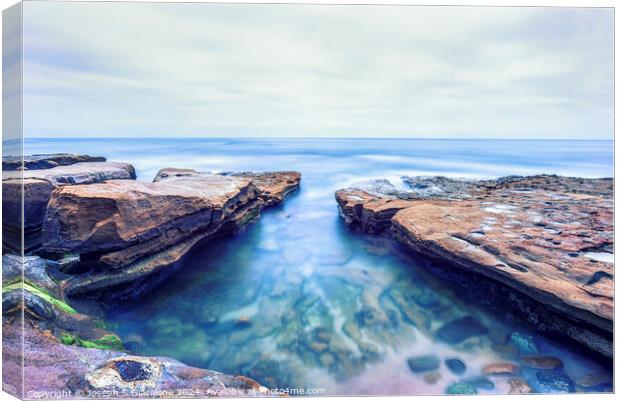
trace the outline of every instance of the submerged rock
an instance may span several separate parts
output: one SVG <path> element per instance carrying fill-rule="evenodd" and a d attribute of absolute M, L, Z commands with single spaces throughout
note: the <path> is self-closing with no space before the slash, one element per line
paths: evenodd
<path fill-rule="evenodd" d="M 457 375 L 461 375 L 466 372 L 466 367 L 465 363 L 458 359 L 452 358 L 453 359 L 449 359 L 445 360 L 445 363 L 449 370 L 453 373 Z"/>
<path fill-rule="evenodd" d="M 497 363 L 492 363 L 485 366 L 482 371 L 484 375 L 502 375 L 506 374 L 511 375 L 518 373 L 520 369 L 518 365 L 512 363 L 506 362 L 499 362 Z"/>
<path fill-rule="evenodd" d="M 441 374 L 438 370 L 433 372 L 427 373 L 423 375 L 423 379 L 425 383 L 433 385 L 437 383 L 441 378 Z"/>
<path fill-rule="evenodd" d="M 433 355 L 423 355 L 425 356 L 412 357 L 407 359 L 407 363 L 410 370 L 414 373 L 421 373 L 438 369 L 440 364 L 440 359 Z"/>
<path fill-rule="evenodd" d="M 517 302 L 513 307 L 538 329 L 570 338 L 607 357 L 612 357 L 613 295 L 613 265 L 608 258 L 593 256 L 605 252 L 609 257 L 614 243 L 613 204 L 613 180 L 572 178 L 548 175 L 526 177 L 512 176 L 495 180 L 475 181 L 450 180 L 444 177 L 413 177 L 404 180 L 413 188 L 408 195 L 375 189 L 371 192 L 356 188 L 337 190 L 336 197 L 342 217 L 349 226 L 369 233 L 387 233 L 412 250 L 500 283 L 537 307 L 536 311 Z"/>
<path fill-rule="evenodd" d="M 466 316 L 447 323 L 437 330 L 436 335 L 443 341 L 450 344 L 457 344 L 471 337 L 483 335 L 487 333 L 487 328 L 472 316 Z"/>
<path fill-rule="evenodd" d="M 556 393 L 566 393 L 575 391 L 574 383 L 566 374 L 559 372 L 551 370 L 541 370 L 536 373 L 536 377 L 541 387 L 546 391 Z"/>
<path fill-rule="evenodd" d="M 520 358 L 521 362 L 531 367 L 539 369 L 559 369 L 564 366 L 563 362 L 558 358 L 554 356 L 534 355 L 529 356 L 523 356 Z"/>
<path fill-rule="evenodd" d="M 472 395 L 478 393 L 476 389 L 473 385 L 468 383 L 458 382 L 459 383 L 454 383 L 448 386 L 445 391 L 447 395 Z"/>
<path fill-rule="evenodd" d="M 609 374 L 604 374 L 590 373 L 580 378 L 577 382 L 577 385 L 584 388 L 613 388 L 613 377 Z"/>
<path fill-rule="evenodd" d="M 533 336 L 516 332 L 512 332 L 509 338 L 509 342 L 514 345 L 521 354 L 538 354 L 538 347 L 537 347 Z"/>
<path fill-rule="evenodd" d="M 475 377 L 477 378 L 470 379 L 465 382 L 475 387 L 477 389 L 489 391 L 494 389 L 495 388 L 495 384 L 493 382 L 488 379 L 484 377 Z"/>
<path fill-rule="evenodd" d="M 525 380 L 521 379 L 512 379 L 509 381 L 510 387 L 509 393 L 512 394 L 529 394 L 533 392 L 533 390 L 530 386 Z"/>

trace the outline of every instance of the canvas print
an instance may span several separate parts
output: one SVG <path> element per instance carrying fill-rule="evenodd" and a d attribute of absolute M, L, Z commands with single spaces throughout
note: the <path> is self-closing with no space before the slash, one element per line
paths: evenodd
<path fill-rule="evenodd" d="M 3 12 L 2 340 L 3 390 L 23 399 L 267 396 L 528 394 L 532 393 L 613 393 L 614 253 L 613 8 L 607 8 L 68 2 L 25 1 Z"/>

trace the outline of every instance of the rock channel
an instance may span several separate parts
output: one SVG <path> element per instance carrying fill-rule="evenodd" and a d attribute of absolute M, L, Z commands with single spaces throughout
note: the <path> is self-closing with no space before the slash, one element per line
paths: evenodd
<path fill-rule="evenodd" d="M 198 242 L 237 233 L 256 220 L 264 207 L 277 205 L 300 185 L 301 175 L 295 172 L 209 174 L 187 169 L 167 168 L 159 171 L 153 182 L 136 181 L 135 169 L 130 164 L 106 162 L 96 157 L 64 154 L 27 157 L 23 171 L 12 165 L 13 160 L 3 160 L 4 229 L 19 232 L 21 225 L 21 193 L 24 192 L 24 222 L 27 257 L 8 254 L 20 247 L 18 235 L 3 242 L 3 298 L 4 382 L 15 395 L 25 391 L 55 391 L 65 389 L 71 392 L 62 397 L 105 396 L 102 391 L 112 397 L 169 396 L 261 395 L 268 391 L 253 380 L 190 367 L 168 358 L 131 356 L 125 353 L 120 339 L 95 318 L 78 312 L 68 302 L 69 297 L 89 297 L 108 302 L 143 294 L 176 267 L 176 263 Z M 22 349 L 26 349 L 23 377 L 21 373 Z M 182 389 L 193 389 L 194 394 L 181 394 Z"/>
<path fill-rule="evenodd" d="M 516 176 L 484 181 L 464 181 L 438 177 L 404 177 L 411 190 L 398 191 L 386 181 L 365 183 L 337 191 L 336 198 L 343 218 L 349 226 L 371 234 L 384 234 L 394 238 L 411 250 L 438 260 L 451 267 L 459 268 L 502 284 L 518 295 L 514 303 L 527 323 L 539 330 L 573 340 L 608 358 L 613 357 L 613 180 L 572 178 L 548 175 L 525 177 Z"/>

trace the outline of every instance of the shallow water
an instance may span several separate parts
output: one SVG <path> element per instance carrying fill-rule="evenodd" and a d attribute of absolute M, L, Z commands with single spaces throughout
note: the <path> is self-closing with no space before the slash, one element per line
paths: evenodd
<path fill-rule="evenodd" d="M 443 394 L 450 383 L 475 381 L 481 377 L 481 368 L 489 362 L 516 361 L 515 347 L 506 339 L 513 333 L 532 336 L 539 354 L 559 356 L 565 367 L 561 370 L 575 382 L 588 373 L 610 375 L 609 367 L 597 363 L 592 356 L 525 329 L 496 312 L 474 305 L 463 286 L 431 274 L 430 262 L 406 253 L 393 242 L 349 232 L 339 217 L 333 191 L 365 178 L 388 177 L 395 186 L 403 186 L 400 175 L 438 174 L 447 176 L 488 178 L 512 174 L 552 173 L 592 177 L 613 176 L 613 143 L 609 141 L 354 140 L 226 140 L 154 139 L 83 140 L 27 140 L 26 153 L 69 152 L 103 155 L 110 160 L 131 162 L 137 169 L 138 179 L 151 180 L 158 169 L 169 166 L 195 168 L 202 171 L 293 170 L 302 171 L 302 188 L 281 207 L 264 212 L 261 220 L 239 236 L 197 246 L 183 261 L 183 268 L 148 296 L 110 312 L 107 321 L 134 354 L 170 356 L 189 364 L 234 374 L 245 374 L 272 388 L 324 388 L 328 394 Z M 451 345 L 437 331 L 445 324 L 470 315 L 485 332 Z M 429 354 L 439 359 L 440 365 L 434 372 L 412 373 L 406 359 Z M 477 382 L 479 393 L 507 393 L 509 378 L 500 376 Z M 523 366 L 518 376 L 525 378 L 537 391 L 547 391 L 537 377 L 537 370 Z M 452 373 L 444 362 L 456 357 L 467 366 L 463 375 Z M 466 328 L 460 325 L 448 334 L 462 334 Z M 598 386 L 588 390 L 609 390 L 609 386 Z"/>

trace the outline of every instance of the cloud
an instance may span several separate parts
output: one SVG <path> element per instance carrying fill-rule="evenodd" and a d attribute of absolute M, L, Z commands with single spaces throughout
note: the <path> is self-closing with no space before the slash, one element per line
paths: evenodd
<path fill-rule="evenodd" d="M 573 8 L 425 7 L 127 3 L 82 3 L 28 2 L 24 4 L 24 129 L 27 136 L 201 136 L 230 137 L 283 136 L 600 138 L 613 137 L 613 10 Z"/>

